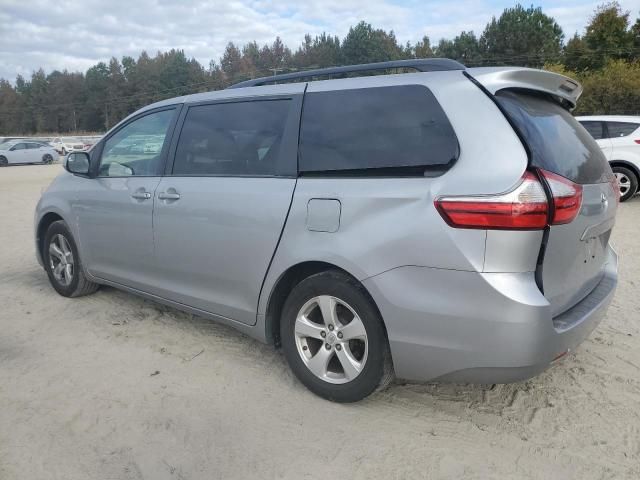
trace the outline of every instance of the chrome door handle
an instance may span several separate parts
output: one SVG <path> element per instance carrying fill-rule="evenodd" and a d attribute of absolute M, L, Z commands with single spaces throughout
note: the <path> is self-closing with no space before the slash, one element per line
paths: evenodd
<path fill-rule="evenodd" d="M 158 194 L 158 199 L 165 200 L 177 200 L 181 198 L 180 194 L 178 193 L 177 193 L 162 192 Z"/>
<path fill-rule="evenodd" d="M 135 192 L 130 196 L 133 198 L 141 200 L 150 199 L 152 195 L 148 192 Z"/>

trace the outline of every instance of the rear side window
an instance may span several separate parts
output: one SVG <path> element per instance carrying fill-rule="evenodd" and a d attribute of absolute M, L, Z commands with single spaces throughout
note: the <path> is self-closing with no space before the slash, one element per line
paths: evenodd
<path fill-rule="evenodd" d="M 591 135 L 570 113 L 555 102 L 545 96 L 519 91 L 502 90 L 495 96 L 526 142 L 531 154 L 531 165 L 557 174 L 581 184 L 598 183 L 607 182 L 610 168 L 601 150 Z"/>
<path fill-rule="evenodd" d="M 443 171 L 452 165 L 458 157 L 459 149 L 457 138 L 444 112 L 431 92 L 425 87 L 417 85 L 396 86 L 309 93 L 305 95 L 301 130 L 299 167 L 300 173 L 325 172 L 366 172 L 373 173 L 424 174 L 427 169 Z"/>
<path fill-rule="evenodd" d="M 279 174 L 279 153 L 291 102 L 286 99 L 213 104 L 190 107 L 186 116 L 177 147 L 172 175 L 191 176 L 205 176 L 209 175 L 224 176 L 270 176 Z"/>
<path fill-rule="evenodd" d="M 608 138 L 615 138 L 624 137 L 629 135 L 639 128 L 639 124 L 628 122 L 607 122 Z"/>
<path fill-rule="evenodd" d="M 580 123 L 589 133 L 593 138 L 597 140 L 605 138 L 603 128 L 603 123 L 599 121 L 582 121 L 578 123 Z"/>

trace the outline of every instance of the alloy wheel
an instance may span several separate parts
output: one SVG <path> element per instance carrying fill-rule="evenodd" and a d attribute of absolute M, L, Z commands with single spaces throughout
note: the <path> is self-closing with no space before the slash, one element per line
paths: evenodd
<path fill-rule="evenodd" d="M 69 286 L 73 280 L 74 270 L 74 257 L 68 241 L 62 234 L 57 234 L 52 237 L 49 247 L 49 263 L 54 277 L 57 282 L 64 286 Z"/>
<path fill-rule="evenodd" d="M 354 309 L 341 299 L 327 295 L 320 295 L 309 300 L 302 306 L 297 315 L 294 330 L 296 347 L 301 358 L 306 367 L 317 377 L 327 382 L 335 384 L 343 384 L 354 380 L 362 371 L 366 364 L 368 352 L 368 341 L 366 329 L 362 321 Z"/>
<path fill-rule="evenodd" d="M 625 196 L 629 191 L 631 187 L 631 180 L 625 173 L 615 172 L 615 176 L 617 180 L 621 196 Z"/>

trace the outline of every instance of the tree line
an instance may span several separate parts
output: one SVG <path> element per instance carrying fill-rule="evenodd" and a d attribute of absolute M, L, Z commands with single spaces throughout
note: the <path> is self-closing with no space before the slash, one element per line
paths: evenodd
<path fill-rule="evenodd" d="M 637 114 L 640 110 L 640 18 L 631 23 L 630 13 L 623 11 L 617 1 L 600 5 L 594 12 L 582 35 L 577 33 L 566 41 L 564 32 L 555 20 L 539 8 L 516 5 L 503 11 L 499 17 L 493 17 L 479 36 L 472 31 L 464 31 L 452 39 L 443 39 L 433 46 L 427 34 L 417 43 L 400 44 L 393 31 L 376 28 L 363 21 L 352 27 L 344 38 L 324 33 L 313 37 L 307 34 L 295 52 L 286 46 L 278 36 L 271 44 L 261 45 L 254 41 L 241 46 L 229 43 L 220 59 L 204 66 L 178 49 L 157 53 L 154 57 L 143 51 L 137 59 L 129 56 L 96 64 L 83 73 L 56 70 L 48 74 L 39 68 L 28 80 L 18 75 L 13 85 L 6 79 L 0 79 L 0 135 L 57 132 L 104 131 L 135 110 L 154 101 L 186 94 L 225 88 L 231 84 L 252 78 L 315 68 L 413 58 L 446 57 L 461 61 L 467 66 L 510 65 L 545 68 L 572 76 L 583 83 L 584 93 L 576 113 Z"/>

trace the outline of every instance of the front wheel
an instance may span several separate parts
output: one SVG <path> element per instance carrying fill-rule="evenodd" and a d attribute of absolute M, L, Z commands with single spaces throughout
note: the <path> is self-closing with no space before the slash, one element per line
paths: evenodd
<path fill-rule="evenodd" d="M 344 273 L 337 271 L 327 271 L 308 277 L 294 288 L 285 303 L 281 325 L 281 341 L 284 354 L 293 372 L 304 385 L 319 396 L 336 402 L 354 402 L 364 398 L 376 390 L 384 387 L 391 381 L 393 374 L 388 344 L 380 314 L 367 293 L 359 283 Z"/>
<path fill-rule="evenodd" d="M 0 156 L 0 167 L 3 167 L 8 165 L 8 161 L 6 157 L 2 156 Z"/>
<path fill-rule="evenodd" d="M 48 154 L 45 154 L 42 159 L 43 163 L 46 164 L 50 164 L 53 162 L 53 158 L 52 155 Z"/>
<path fill-rule="evenodd" d="M 61 151 L 63 156 L 66 156 L 67 154 L 67 150 L 63 147 Z"/>
<path fill-rule="evenodd" d="M 620 201 L 623 202 L 632 197 L 638 191 L 638 178 L 633 171 L 625 167 L 619 166 L 614 166 L 612 169 L 616 177 L 620 191 Z"/>
<path fill-rule="evenodd" d="M 44 239 L 42 256 L 47 274 L 54 289 L 61 295 L 67 297 L 77 297 L 93 293 L 100 287 L 86 278 L 82 266 L 78 250 L 72 235 L 66 224 L 62 221 L 56 221 L 49 226 Z"/>

